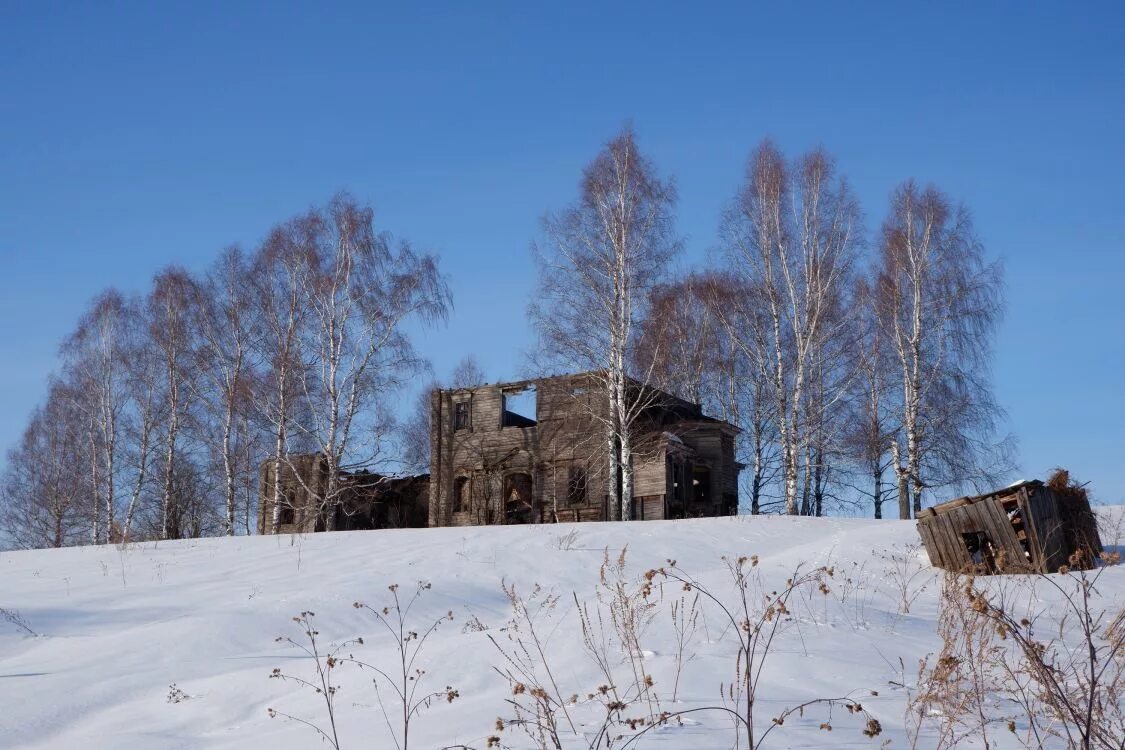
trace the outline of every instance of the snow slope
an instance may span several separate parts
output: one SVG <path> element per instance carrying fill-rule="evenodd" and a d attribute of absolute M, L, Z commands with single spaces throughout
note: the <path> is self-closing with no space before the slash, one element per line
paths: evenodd
<path fill-rule="evenodd" d="M 935 650 L 936 576 L 918 547 L 913 523 L 892 521 L 742 517 L 671 522 L 384 531 L 224 539 L 0 553 L 0 607 L 18 610 L 39 637 L 32 637 L 0 619 L 0 748 L 310 748 L 323 746 L 309 727 L 266 715 L 269 706 L 323 723 L 323 708 L 313 693 L 268 676 L 273 668 L 311 677 L 312 663 L 274 636 L 299 634 L 290 617 L 312 609 L 323 643 L 363 636 L 366 644 L 350 650 L 368 661 L 385 662 L 393 647 L 368 614 L 351 606 L 356 599 L 382 607 L 394 582 L 407 594 L 420 579 L 431 583 L 411 617 L 419 629 L 449 610 L 455 615 L 426 644 L 419 661 L 432 687 L 454 686 L 462 697 L 433 705 L 412 727 L 411 747 L 432 748 L 461 743 L 482 748 L 512 691 L 491 667 L 501 662 L 489 636 L 505 641 L 511 610 L 501 584 L 504 579 L 528 595 L 535 583 L 562 596 L 543 629 L 561 693 L 595 690 L 598 678 L 582 651 L 573 598 L 594 603 L 604 549 L 615 558 L 624 546 L 631 576 L 671 559 L 716 590 L 729 590 L 722 555 L 757 555 L 767 585 L 781 585 L 797 564 L 835 566 L 831 593 L 800 596 L 795 618 L 767 662 L 762 711 L 769 714 L 807 698 L 855 693 L 885 728 L 875 741 L 862 736 L 860 722 L 837 714 L 831 734 L 819 730 L 819 713 L 788 722 L 771 737 L 769 747 L 859 747 L 905 747 L 903 682 L 912 683 L 920 657 Z M 732 641 L 714 610 L 706 610 L 693 642 L 672 710 L 718 703 L 720 685 L 733 674 Z M 368 675 L 343 668 L 338 708 L 342 748 L 394 748 Z M 638 745 L 657 748 L 729 748 L 731 723 L 717 714 L 696 714 L 688 725 L 654 732 Z M 642 644 L 658 685 L 669 692 L 674 664 L 671 619 L 664 605 L 645 633 Z M 909 556 L 909 566 L 923 568 L 914 583 L 927 585 L 906 615 L 901 614 L 888 555 Z M 1125 569 L 1106 572 L 1102 591 L 1115 599 L 1125 594 Z M 190 698 L 174 703 L 167 700 L 173 683 Z M 520 736 L 508 730 L 504 742 L 519 744 Z M 664 604 L 681 593 L 669 587 Z"/>

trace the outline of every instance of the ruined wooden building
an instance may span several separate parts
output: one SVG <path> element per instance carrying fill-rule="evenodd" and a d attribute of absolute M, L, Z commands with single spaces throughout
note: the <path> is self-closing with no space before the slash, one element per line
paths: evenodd
<path fill-rule="evenodd" d="M 1064 565 L 1090 566 L 1102 550 L 1096 523 L 1085 492 L 1068 487 L 1064 485 L 1046 484 L 1037 480 L 1025 481 L 983 495 L 959 498 L 921 511 L 916 524 L 932 565 L 952 571 L 983 573 L 1008 572 L 1054 572 Z"/>
<path fill-rule="evenodd" d="M 289 455 L 281 464 L 281 499 L 276 528 L 274 524 L 274 460 L 268 460 L 261 465 L 258 533 L 301 533 L 323 531 L 330 527 L 336 530 L 359 530 L 391 528 L 425 527 L 427 522 L 429 476 L 425 475 L 405 477 L 389 477 L 365 471 L 340 471 L 336 490 L 330 495 L 328 491 L 328 460 L 321 454 Z"/>
<path fill-rule="evenodd" d="M 460 389 L 434 390 L 431 399 L 431 470 L 428 523 L 432 526 L 614 520 L 619 512 L 607 501 L 610 476 L 605 418 L 608 408 L 604 387 L 593 372 Z M 632 520 L 642 520 L 736 514 L 739 465 L 735 459 L 736 426 L 704 414 L 699 405 L 633 382 L 630 391 L 641 416 L 634 427 Z"/>

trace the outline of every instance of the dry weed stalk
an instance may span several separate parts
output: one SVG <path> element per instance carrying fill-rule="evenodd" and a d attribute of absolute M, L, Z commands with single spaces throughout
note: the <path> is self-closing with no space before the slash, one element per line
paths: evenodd
<path fill-rule="evenodd" d="M 659 700 L 653 689 L 653 678 L 646 667 L 644 651 L 641 646 L 641 639 L 656 615 L 658 604 L 649 598 L 650 588 L 647 584 L 639 585 L 630 580 L 626 570 L 627 547 L 622 549 L 617 558 L 611 561 L 608 550 L 603 553 L 603 562 L 599 570 L 599 588 L 597 597 L 602 609 L 608 611 L 617 642 L 632 673 L 631 693 L 639 700 L 643 699 L 648 704 L 648 716 L 651 721 L 661 715 Z M 587 628 L 588 617 L 583 616 L 583 633 L 587 648 L 591 649 L 593 632 Z M 613 679 L 612 673 L 606 672 L 605 677 L 612 684 L 619 681 Z M 601 645 L 607 643 L 603 637 Z"/>
<path fill-rule="evenodd" d="M 509 683 L 512 693 L 506 701 L 514 713 L 514 718 L 507 720 L 497 718 L 497 731 L 513 726 L 521 727 L 539 747 L 561 750 L 563 746 L 561 736 L 564 723 L 573 735 L 578 733 L 568 708 L 577 703 L 578 696 L 563 697 L 547 656 L 545 639 L 539 631 L 539 624 L 551 618 L 556 610 L 559 599 L 537 585 L 525 599 L 513 584 L 502 583 L 503 588 L 514 613 L 506 629 L 507 645 L 503 645 L 492 634 L 487 635 L 503 659 L 503 665 L 493 669 Z"/>
<path fill-rule="evenodd" d="M 1097 584 L 1107 567 L 1120 561 L 1117 552 L 1102 552 L 1101 566 L 1091 570 L 1083 552 L 1076 552 L 1058 573 L 993 580 L 987 588 L 970 575 L 947 574 L 938 628 L 944 645 L 935 663 L 922 662 L 919 683 L 922 689 L 913 704 L 922 725 L 926 716 L 937 716 L 939 747 L 953 747 L 960 738 L 975 737 L 989 747 L 988 728 L 1000 723 L 1027 747 L 1040 747 L 1053 739 L 1080 750 L 1121 750 L 1125 745 L 1125 603 L 1102 604 Z M 1059 599 L 1050 619 L 1029 611 L 1023 616 L 1016 611 L 1020 598 L 1037 599 L 1034 583 L 1041 583 Z M 1005 704 L 1014 707 L 1014 712 L 1002 709 Z"/>
<path fill-rule="evenodd" d="M 396 666 L 388 670 L 345 652 L 352 647 L 366 645 L 363 638 L 347 640 L 322 653 L 318 640 L 319 632 L 312 625 L 313 612 L 307 611 L 292 619 L 301 629 L 303 640 L 299 641 L 287 636 L 279 636 L 275 641 L 288 643 L 304 652 L 315 664 L 316 678 L 308 679 L 285 673 L 279 667 L 273 670 L 270 677 L 293 682 L 320 695 L 324 703 L 327 717 L 327 729 L 312 721 L 281 712 L 273 708 L 267 709 L 271 718 L 279 716 L 305 725 L 313 729 L 336 750 L 341 748 L 337 730 L 335 698 L 340 688 L 333 680 L 333 672 L 345 664 L 352 664 L 360 669 L 373 671 L 377 676 L 373 681 L 380 709 L 397 750 L 408 750 L 411 722 L 438 699 L 451 703 L 459 697 L 459 692 L 451 686 L 436 690 L 423 690 L 422 686 L 428 673 L 416 663 L 425 644 L 443 623 L 454 620 L 451 611 L 436 619 L 423 631 L 411 629 L 411 611 L 424 592 L 431 588 L 429 583 L 419 581 L 410 599 L 404 603 L 399 597 L 397 584 L 390 585 L 391 603 L 381 608 L 372 607 L 361 602 L 355 602 L 352 607 L 371 613 L 396 644 Z M 393 704 L 397 717 L 392 719 L 380 685 L 389 685 L 393 692 Z"/>
<path fill-rule="evenodd" d="M 698 627 L 700 598 L 697 592 L 689 600 L 686 595 L 682 595 L 677 599 L 672 601 L 670 612 L 672 625 L 675 636 L 676 649 L 675 656 L 675 669 L 671 700 L 674 704 L 677 700 L 679 685 L 683 667 L 697 656 L 694 652 L 688 653 L 688 649 L 694 641 Z"/>
<path fill-rule="evenodd" d="M 38 633 L 31 628 L 26 619 L 22 616 L 18 610 L 4 608 L 0 607 L 0 619 L 8 622 L 33 637 L 38 637 Z"/>
<path fill-rule="evenodd" d="M 413 630 L 410 621 L 411 611 L 423 594 L 431 588 L 431 583 L 419 581 L 410 599 L 403 603 L 399 596 L 397 583 L 387 586 L 393 602 L 381 609 L 356 601 L 353 607 L 370 613 L 396 643 L 396 666 L 392 669 L 385 669 L 350 655 L 344 661 L 354 664 L 362 670 L 371 670 L 379 676 L 373 680 L 378 701 L 390 734 L 398 750 L 408 750 L 411 723 L 420 712 L 428 708 L 438 699 L 451 703 L 460 696 L 456 689 L 448 685 L 441 689 L 431 690 L 420 689 L 429 672 L 416 664 L 427 640 L 446 622 L 451 622 L 454 618 L 452 610 L 433 620 L 424 631 Z M 390 685 L 393 692 L 393 704 L 398 712 L 397 725 L 388 714 L 380 684 Z"/>
<path fill-rule="evenodd" d="M 780 590 L 768 590 L 762 583 L 757 555 L 723 558 L 733 583 L 734 598 L 728 601 L 669 560 L 665 567 L 648 571 L 644 576 L 647 582 L 666 581 L 678 583 L 685 593 L 693 592 L 718 608 L 738 639 L 734 679 L 721 687 L 723 705 L 707 706 L 662 714 L 658 722 L 644 728 L 625 743 L 624 748 L 637 741 L 654 726 L 662 725 L 692 713 L 719 712 L 728 715 L 735 724 L 735 745 L 755 750 L 762 747 L 767 737 L 793 715 L 803 716 L 807 709 L 817 707 L 825 709 L 828 717 L 820 726 L 822 730 L 831 731 L 832 710 L 837 707 L 865 719 L 864 735 L 874 738 L 882 732 L 881 724 L 850 695 L 813 699 L 785 709 L 771 719 L 763 730 L 757 715 L 760 683 L 768 657 L 784 625 L 793 621 L 789 605 L 793 597 L 807 588 L 816 590 L 826 597 L 830 591 L 827 580 L 834 572 L 826 566 L 809 571 L 798 565 Z"/>
<path fill-rule="evenodd" d="M 900 615 L 909 614 L 911 607 L 932 581 L 933 569 L 919 560 L 921 545 L 916 542 L 904 547 L 881 551 L 878 556 L 884 561 L 884 577 L 892 584 L 898 603 L 898 611 Z"/>
<path fill-rule="evenodd" d="M 320 696 L 324 704 L 327 718 L 327 729 L 317 723 L 270 707 L 266 710 L 271 718 L 281 717 L 304 725 L 316 731 L 324 741 L 336 750 L 341 748 L 337 732 L 335 698 L 339 688 L 333 681 L 333 672 L 340 664 L 339 653 L 354 643 L 362 643 L 361 639 L 342 643 L 324 653 L 318 640 L 319 632 L 311 622 L 316 613 L 304 611 L 291 619 L 298 625 L 304 639 L 299 641 L 289 636 L 278 636 L 274 641 L 287 643 L 305 653 L 313 662 L 316 674 L 313 680 L 285 673 L 279 668 L 273 668 L 269 678 L 295 683 L 304 688 L 310 689 Z"/>

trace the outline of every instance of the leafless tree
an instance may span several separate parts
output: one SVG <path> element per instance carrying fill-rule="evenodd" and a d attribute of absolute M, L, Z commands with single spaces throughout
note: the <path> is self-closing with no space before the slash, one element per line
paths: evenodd
<path fill-rule="evenodd" d="M 274 228 L 254 258 L 252 275 L 252 315 L 261 333 L 256 339 L 264 371 L 259 382 L 251 390 L 257 413 L 270 427 L 272 446 L 272 471 L 274 477 L 282 477 L 289 449 L 291 423 L 298 408 L 300 374 L 305 365 L 302 349 L 302 335 L 309 314 L 302 288 L 302 280 L 308 272 L 304 268 L 311 263 L 309 238 L 316 218 L 312 213 L 294 219 Z M 270 505 L 273 517 L 271 527 L 277 528 L 283 507 L 282 482 L 274 481 Z"/>
<path fill-rule="evenodd" d="M 248 268 L 242 253 L 233 246 L 225 251 L 200 282 L 192 287 L 191 319 L 200 341 L 197 360 L 198 374 L 196 396 L 206 415 L 205 437 L 222 470 L 225 515 L 224 533 L 232 536 L 235 532 L 239 485 L 244 483 L 246 473 L 254 468 L 241 461 L 244 445 L 252 439 L 248 421 L 244 417 L 250 401 L 251 370 L 255 351 L 260 351 L 254 339 L 257 333 L 246 292 L 248 285 Z"/>
<path fill-rule="evenodd" d="M 828 508 L 853 503 L 840 492 L 843 486 L 840 475 L 844 465 L 849 459 L 846 442 L 850 400 L 860 364 L 858 353 L 862 340 L 856 299 L 853 294 L 855 283 L 847 268 L 841 272 L 839 280 L 825 292 L 823 323 L 810 341 L 807 386 L 802 407 L 804 462 L 804 475 L 801 512 L 805 515 L 822 516 Z"/>
<path fill-rule="evenodd" d="M 142 496 L 152 479 L 151 466 L 158 437 L 158 426 L 162 420 L 161 375 L 162 368 L 159 355 L 150 344 L 150 335 L 143 302 L 134 299 L 127 302 L 118 348 L 124 363 L 124 387 L 128 403 L 122 424 L 123 442 L 123 460 L 127 462 L 130 476 L 128 501 L 123 514 L 120 541 L 128 543 Z"/>
<path fill-rule="evenodd" d="M 988 442 L 1001 412 L 993 398 L 988 377 L 992 340 L 1003 309 L 1002 270 L 998 263 L 987 263 L 967 209 L 955 205 L 935 187 L 921 188 L 910 180 L 893 191 L 889 213 L 882 227 L 877 295 L 882 330 L 900 367 L 898 438 L 892 444 L 902 519 L 921 509 L 923 488 L 983 479 L 994 480 L 993 469 L 996 444 Z"/>
<path fill-rule="evenodd" d="M 541 354 L 550 365 L 593 372 L 606 393 L 606 411 L 595 414 L 605 425 L 608 509 L 611 518 L 630 519 L 633 479 L 634 427 L 649 405 L 651 366 L 629 368 L 637 336 L 636 324 L 645 317 L 648 292 L 661 281 L 680 244 L 673 230 L 674 185 L 660 178 L 649 160 L 640 153 L 632 128 L 626 127 L 608 143 L 583 173 L 577 203 L 543 220 L 545 240 L 534 248 L 539 267 L 539 285 L 529 311 L 539 336 Z"/>
<path fill-rule="evenodd" d="M 90 508 L 84 501 L 92 491 L 87 473 L 82 469 L 86 462 L 83 426 L 86 417 L 75 408 L 76 400 L 67 385 L 56 380 L 51 385 L 45 405 L 32 414 L 19 446 L 9 452 L 0 495 L 3 505 L 0 521 L 4 531 L 16 546 L 25 548 L 58 547 L 79 543 L 89 538 L 91 523 Z"/>
<path fill-rule="evenodd" d="M 770 360 L 767 346 L 769 317 L 764 301 L 764 296 L 753 282 L 729 273 L 709 274 L 701 291 L 705 295 L 709 309 L 723 329 L 723 340 L 729 349 L 725 359 L 728 394 L 731 406 L 723 412 L 727 419 L 744 430 L 740 443 L 747 456 L 751 471 L 748 479 L 751 514 L 758 514 L 773 501 L 764 502 L 766 486 L 775 478 L 778 469 L 777 454 L 777 422 L 771 388 Z"/>
<path fill-rule="evenodd" d="M 164 458 L 162 484 L 160 495 L 160 539 L 180 538 L 182 530 L 176 523 L 181 514 L 173 505 L 177 497 L 175 482 L 181 439 L 181 430 L 188 417 L 188 412 L 192 399 L 188 381 L 193 375 L 193 345 L 188 308 L 194 282 L 184 269 L 172 267 L 156 275 L 147 303 L 150 339 L 159 356 L 162 368 L 162 381 Z"/>
<path fill-rule="evenodd" d="M 774 473 L 776 450 L 764 367 L 759 304 L 761 297 L 730 274 L 714 271 L 691 274 L 681 281 L 657 286 L 651 294 L 650 314 L 642 324 L 635 360 L 639 368 L 652 362 L 653 382 L 657 387 L 702 405 L 706 411 L 742 429 L 736 444 L 740 460 L 747 460 L 751 470 L 748 482 L 751 513 L 760 512 L 763 489 Z"/>
<path fill-rule="evenodd" d="M 120 350 L 125 316 L 125 299 L 112 288 L 96 297 L 80 320 L 76 329 L 64 342 L 61 348 L 64 369 L 78 387 L 70 390 L 76 397 L 75 405 L 84 414 L 86 440 L 90 454 L 92 509 L 91 539 L 94 543 L 110 541 L 116 521 L 117 485 L 122 415 L 126 407 L 124 388 L 124 361 Z"/>
<path fill-rule="evenodd" d="M 347 195 L 338 195 L 324 210 L 311 213 L 308 219 L 306 262 L 300 268 L 299 291 L 308 314 L 307 342 L 303 351 L 313 365 L 300 370 L 300 389 L 309 407 L 309 419 L 296 425 L 326 458 L 328 475 L 324 494 L 320 499 L 328 530 L 333 530 L 340 486 L 338 473 L 348 459 L 356 464 L 369 463 L 380 448 L 380 423 L 367 423 L 365 435 L 356 433 L 357 419 L 377 417 L 376 407 L 399 390 L 424 366 L 407 337 L 406 325 L 415 322 L 427 324 L 444 319 L 449 306 L 450 294 L 433 256 L 416 254 L 405 242 L 393 247 L 390 236 L 375 232 L 373 209 L 361 206 Z"/>
<path fill-rule="evenodd" d="M 723 329 L 712 313 L 706 294 L 709 285 L 714 282 L 702 274 L 690 274 L 682 280 L 656 285 L 649 294 L 648 316 L 638 324 L 637 342 L 632 352 L 632 370 L 652 369 L 652 385 L 694 403 L 705 404 L 712 409 L 728 406 L 727 381 L 723 374 L 724 355 Z"/>
<path fill-rule="evenodd" d="M 851 427 L 845 437 L 849 452 L 860 467 L 860 474 L 871 481 L 870 491 L 861 486 L 855 487 L 860 494 L 871 498 L 875 518 L 883 519 L 883 505 L 888 497 L 883 484 L 885 475 L 892 465 L 888 446 L 895 440 L 890 400 L 893 396 L 892 387 L 895 363 L 891 357 L 878 319 L 873 287 L 866 279 L 860 279 L 857 288 L 856 318 L 859 325 L 860 341 L 857 374 L 853 384 L 851 416 Z"/>
<path fill-rule="evenodd" d="M 838 292 L 850 274 L 859 238 L 860 209 L 845 180 L 837 175 L 833 161 L 823 150 L 815 150 L 790 164 L 769 140 L 757 147 L 749 162 L 746 181 L 723 220 L 722 237 L 732 274 L 762 295 L 766 320 L 764 334 L 741 343 L 748 352 L 764 345 L 769 357 L 769 387 L 781 448 L 786 513 L 799 513 L 799 476 L 804 440 L 802 414 L 815 348 L 825 335 Z"/>

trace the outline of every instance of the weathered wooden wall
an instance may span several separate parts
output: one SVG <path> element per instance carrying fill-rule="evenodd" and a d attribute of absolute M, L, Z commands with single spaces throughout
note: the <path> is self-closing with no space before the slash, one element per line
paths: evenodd
<path fill-rule="evenodd" d="M 429 521 L 431 527 L 505 522 L 503 489 L 507 477 L 519 473 L 532 477 L 533 523 L 560 520 L 604 520 L 614 516 L 606 506 L 609 490 L 607 437 L 604 426 L 605 400 L 599 382 L 589 374 L 462 389 L 435 390 L 431 397 L 431 475 Z M 698 462 L 712 468 L 710 497 L 716 503 L 726 495 L 737 497 L 737 468 L 733 453 L 734 428 L 718 421 L 701 419 L 698 413 L 695 418 L 674 417 L 675 427 L 685 433 Z M 645 497 L 650 512 L 664 506 L 670 485 L 667 456 L 660 442 L 639 440 L 634 460 L 634 497 Z M 504 422 L 504 394 L 514 393 L 534 387 L 538 395 L 535 426 L 506 426 Z M 586 501 L 572 503 L 568 485 L 571 467 L 586 472 Z M 472 488 L 472 508 L 456 513 L 454 495 L 458 478 L 468 479 Z M 457 404 L 467 404 L 471 423 L 463 429 L 455 429 Z M 659 434 L 669 426 L 643 423 L 637 432 Z M 680 413 L 699 408 L 671 397 Z M 670 419 L 658 404 L 652 410 L 660 420 Z M 695 515 L 712 515 L 714 507 L 696 509 Z"/>

